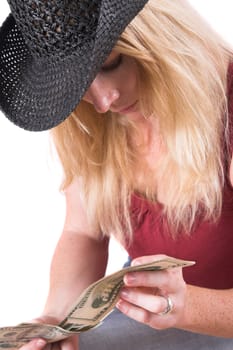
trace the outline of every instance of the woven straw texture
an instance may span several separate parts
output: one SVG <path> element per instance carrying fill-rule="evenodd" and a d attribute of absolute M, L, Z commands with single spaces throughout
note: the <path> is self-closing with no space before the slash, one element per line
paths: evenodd
<path fill-rule="evenodd" d="M 11 13 L 4 23 L 0 31 L 0 107 L 7 117 L 17 125 L 28 130 L 39 131 L 52 128 L 64 120 L 74 109 L 79 102 L 105 60 L 111 51 L 120 35 L 128 24 L 144 6 L 147 1 L 143 0 L 58 0 L 9 0 Z"/>

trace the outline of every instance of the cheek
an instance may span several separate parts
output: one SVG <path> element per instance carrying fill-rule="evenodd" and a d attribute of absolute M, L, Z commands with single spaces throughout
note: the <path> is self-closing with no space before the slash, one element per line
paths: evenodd
<path fill-rule="evenodd" d="M 130 69 L 125 69 L 121 76 L 121 80 L 120 85 L 121 83 L 121 91 L 122 91 L 130 95 L 137 95 L 138 93 L 137 75 L 135 71 L 129 68 Z"/>

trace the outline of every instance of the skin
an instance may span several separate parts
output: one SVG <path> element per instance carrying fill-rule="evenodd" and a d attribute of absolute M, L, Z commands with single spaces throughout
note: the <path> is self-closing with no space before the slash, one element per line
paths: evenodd
<path fill-rule="evenodd" d="M 125 286 L 121 292 L 117 307 L 126 315 L 136 320 L 144 323 L 156 329 L 163 329 L 174 327 L 204 334 L 227 337 L 233 337 L 233 290 L 214 290 L 201 288 L 185 284 L 182 274 L 182 268 L 156 272 L 147 272 L 129 273 L 124 277 Z M 73 303 L 82 290 L 105 274 L 108 256 L 108 242 L 98 238 L 98 234 L 86 223 L 88 222 L 81 198 L 82 184 L 76 178 L 66 191 L 66 218 L 63 232 L 56 248 L 52 262 L 49 295 L 42 316 L 33 321 L 57 324 L 63 319 Z M 113 51 L 106 61 L 85 95 L 84 100 L 92 104 L 99 113 L 104 113 L 109 110 L 116 112 L 123 112 L 126 117 L 141 123 L 143 135 L 149 139 L 150 121 L 141 114 L 138 106 L 137 67 L 133 59 L 118 54 Z M 78 350 L 78 335 L 70 338 L 52 345 L 47 345 L 43 339 L 35 339 L 20 349 L 22 350 L 39 350 L 43 348 L 49 349 Z M 164 257 L 163 254 L 136 258 L 132 263 L 132 265 L 146 263 Z M 169 295 L 174 305 L 172 311 L 163 317 L 157 314 L 166 310 L 167 302 L 162 295 Z M 233 158 L 230 167 L 230 178 L 233 185 Z"/>
<path fill-rule="evenodd" d="M 122 113 L 128 118 L 133 120 L 142 121 L 145 119 L 141 113 L 138 105 L 139 95 L 137 85 L 137 75 L 138 75 L 136 62 L 131 58 L 112 51 L 86 93 L 83 98 L 86 102 L 91 103 L 99 113 L 105 113 L 110 110 L 111 112 Z"/>

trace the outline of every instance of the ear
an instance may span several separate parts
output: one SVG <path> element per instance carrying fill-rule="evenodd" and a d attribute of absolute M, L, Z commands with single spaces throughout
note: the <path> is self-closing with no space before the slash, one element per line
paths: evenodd
<path fill-rule="evenodd" d="M 233 154 L 232 157 L 230 167 L 230 181 L 233 187 Z"/>

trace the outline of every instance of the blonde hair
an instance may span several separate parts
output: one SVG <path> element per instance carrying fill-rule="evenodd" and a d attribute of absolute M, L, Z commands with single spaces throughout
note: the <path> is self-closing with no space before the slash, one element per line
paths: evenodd
<path fill-rule="evenodd" d="M 161 189 L 167 196 L 162 210 L 168 221 L 172 234 L 176 234 L 181 230 L 188 234 L 195 225 L 197 216 L 203 220 L 217 220 L 221 213 L 222 195 L 224 180 L 223 146 L 227 136 L 227 113 L 226 82 L 227 70 L 231 55 L 230 51 L 224 41 L 211 29 L 185 0 L 150 0 L 124 31 L 114 49 L 120 53 L 133 57 L 136 61 L 139 69 L 140 104 L 145 115 L 152 115 L 159 120 L 160 131 L 167 152 L 159 162 L 157 178 L 161 180 Z M 82 177 L 87 209 L 90 221 L 106 235 L 114 234 L 121 240 L 130 239 L 132 232 L 130 216 L 130 198 L 136 188 L 133 169 L 137 155 L 129 140 L 128 134 L 133 130 L 133 126 L 122 118 L 114 116 L 111 112 L 99 115 L 92 106 L 82 101 L 71 115 L 61 124 L 53 129 L 52 133 L 65 173 L 64 189 L 76 177 Z M 156 184 L 152 189 L 153 195 L 148 194 L 149 176 L 145 180 L 145 187 L 141 194 L 151 200 L 156 201 Z"/>

